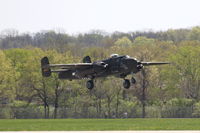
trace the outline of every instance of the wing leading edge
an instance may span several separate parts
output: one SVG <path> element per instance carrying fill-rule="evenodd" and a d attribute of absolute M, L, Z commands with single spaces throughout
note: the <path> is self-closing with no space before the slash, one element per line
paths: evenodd
<path fill-rule="evenodd" d="M 142 62 L 141 61 L 142 65 L 147 66 L 154 65 L 158 65 L 171 64 L 168 62 Z"/>

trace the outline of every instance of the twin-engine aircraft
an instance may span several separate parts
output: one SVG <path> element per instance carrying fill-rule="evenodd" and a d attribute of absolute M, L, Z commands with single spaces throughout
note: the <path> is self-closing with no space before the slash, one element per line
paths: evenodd
<path fill-rule="evenodd" d="M 132 74 L 132 75 L 140 71 L 145 67 L 143 66 L 157 65 L 170 64 L 167 62 L 143 62 L 139 61 L 135 58 L 132 58 L 127 55 L 124 55 L 120 56 L 117 54 L 112 54 L 110 58 L 104 60 L 92 62 L 90 57 L 88 56 L 84 57 L 83 59 L 83 63 L 69 64 L 50 64 L 49 61 L 48 57 L 44 57 L 41 59 L 41 63 L 42 75 L 45 77 L 50 77 L 52 72 L 58 73 L 59 80 L 60 79 L 66 79 L 70 80 L 77 79 L 85 79 L 85 78 L 89 79 L 86 84 L 86 87 L 90 90 L 94 88 L 94 79 L 97 78 L 102 77 L 113 76 L 111 75 L 124 79 L 123 86 L 123 87 L 127 89 L 130 88 L 131 83 L 134 84 L 137 82 L 133 76 L 130 80 L 125 78 L 127 75 Z"/>

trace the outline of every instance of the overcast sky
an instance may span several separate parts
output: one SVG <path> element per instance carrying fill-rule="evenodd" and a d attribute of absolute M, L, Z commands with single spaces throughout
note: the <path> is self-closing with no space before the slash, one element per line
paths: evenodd
<path fill-rule="evenodd" d="M 96 29 L 103 30 L 107 32 L 119 31 L 126 32 L 140 30 L 138 31 L 149 30 L 157 31 L 160 30 L 165 30 L 171 28 L 175 29 L 178 28 L 191 28 L 189 27 L 200 25 L 200 0 L 0 0 L 0 31 L 7 29 L 15 29 L 21 32 L 35 32 L 39 31 L 44 30 L 64 29 L 67 33 L 81 33 Z"/>

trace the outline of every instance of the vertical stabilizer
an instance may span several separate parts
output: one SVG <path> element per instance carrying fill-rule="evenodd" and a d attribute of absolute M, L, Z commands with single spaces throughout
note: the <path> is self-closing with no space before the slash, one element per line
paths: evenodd
<path fill-rule="evenodd" d="M 44 77 L 48 77 L 51 76 L 51 70 L 49 65 L 49 61 L 48 57 L 43 57 L 41 60 L 41 64 L 42 74 Z"/>
<path fill-rule="evenodd" d="M 83 63 L 92 63 L 91 60 L 90 56 L 85 56 L 83 59 Z"/>

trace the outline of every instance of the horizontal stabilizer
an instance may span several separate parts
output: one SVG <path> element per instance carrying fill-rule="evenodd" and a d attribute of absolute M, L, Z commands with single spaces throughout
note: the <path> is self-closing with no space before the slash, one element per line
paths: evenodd
<path fill-rule="evenodd" d="M 91 68 L 93 67 L 93 63 L 84 63 L 68 64 L 50 64 L 49 61 L 48 57 L 43 57 L 41 60 L 41 64 L 42 74 L 44 77 L 48 77 L 51 76 L 52 71 L 53 72 L 59 73 L 60 72 L 64 72 L 68 70 L 81 70 Z"/>

